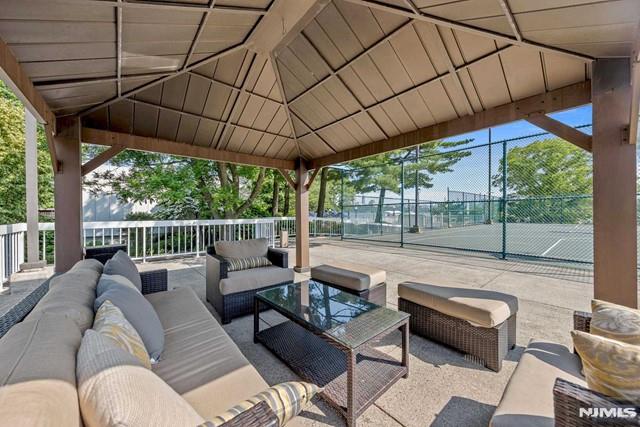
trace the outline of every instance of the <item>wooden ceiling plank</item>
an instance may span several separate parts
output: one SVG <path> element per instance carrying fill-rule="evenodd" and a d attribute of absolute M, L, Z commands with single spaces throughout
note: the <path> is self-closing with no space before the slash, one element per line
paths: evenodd
<path fill-rule="evenodd" d="M 592 137 L 576 129 L 546 115 L 541 114 L 532 116 L 526 119 L 530 123 L 575 145 L 587 151 L 592 152 Z"/>
<path fill-rule="evenodd" d="M 225 87 L 235 92 L 240 92 L 241 88 L 235 86 L 217 79 L 205 76 L 192 71 L 187 74 L 201 78 L 205 79 L 211 82 Z M 282 102 L 276 99 L 265 96 L 249 90 L 245 90 L 244 94 L 245 93 L 251 96 L 256 97 L 260 99 L 283 105 Z"/>
<path fill-rule="evenodd" d="M 381 105 L 391 100 L 411 92 L 420 90 L 428 85 L 451 76 L 451 72 L 447 71 L 416 86 L 399 93 L 391 96 L 373 104 L 365 107 L 365 111 L 370 112 Z M 487 55 L 471 61 L 454 69 L 454 74 L 471 66 L 501 53 L 508 49 L 515 48 L 511 45 L 500 48 Z M 319 132 L 329 127 L 333 126 L 351 118 L 355 115 L 360 113 L 359 111 L 353 114 L 350 114 L 336 121 L 320 127 L 314 130 Z M 305 134 L 300 137 L 307 135 Z"/>
<path fill-rule="evenodd" d="M 136 104 L 144 105 L 156 108 L 161 110 L 178 114 L 183 116 L 206 120 L 215 122 L 219 124 L 226 124 L 227 121 L 220 120 L 213 118 L 196 114 L 181 110 L 160 105 L 154 104 L 149 102 L 143 101 L 136 99 L 126 99 L 126 101 L 131 103 Z M 289 136 L 272 132 L 265 130 L 257 129 L 250 127 L 241 125 L 236 123 L 228 122 L 228 126 L 232 128 L 236 128 L 243 129 L 251 131 L 259 132 L 279 137 L 290 138 Z"/>
<path fill-rule="evenodd" d="M 206 26 L 209 20 L 210 15 L 213 10 L 215 6 L 216 0 L 209 0 L 208 7 L 204 12 L 195 35 L 191 43 L 187 54 L 184 61 L 182 68 L 183 70 L 187 67 L 191 60 L 192 56 Z"/>
<path fill-rule="evenodd" d="M 276 79 L 277 84 L 280 95 L 283 101 L 284 110 L 285 110 L 291 130 L 293 138 L 299 154 L 301 157 L 302 153 L 295 129 L 291 113 L 286 96 L 284 89 L 280 72 L 275 56 L 272 51 L 270 55 L 271 66 L 272 66 Z"/>
<path fill-rule="evenodd" d="M 377 2 L 372 0 L 343 0 L 345 1 L 403 16 L 417 20 L 431 23 L 436 25 L 470 33 L 519 46 L 533 48 L 540 51 L 563 55 L 586 62 L 591 62 L 595 59 L 590 56 L 547 45 L 524 39 L 520 41 L 514 36 L 508 36 L 498 32 L 486 29 L 479 28 L 465 23 L 440 17 L 422 12 L 418 13 L 394 6 Z"/>
<path fill-rule="evenodd" d="M 116 74 L 117 96 L 121 96 L 122 92 L 122 83 L 123 41 L 123 8 L 116 8 L 115 14 L 116 16 L 115 23 L 116 21 L 116 47 L 117 61 Z M 119 4 L 122 0 L 118 0 Z"/>
<path fill-rule="evenodd" d="M 130 134 L 83 127 L 81 131 L 82 142 L 91 144 L 112 146 L 117 145 L 133 150 L 158 153 L 232 163 L 236 164 L 249 165 L 286 170 L 295 170 L 294 162 L 290 160 L 270 158 L 241 153 L 232 152 L 176 142 L 157 138 L 137 136 Z"/>
<path fill-rule="evenodd" d="M 354 63 L 354 62 L 363 57 L 379 46 L 391 39 L 398 33 L 412 25 L 412 21 L 408 21 L 383 37 L 373 44 L 334 70 L 330 66 L 330 74 L 321 79 L 311 86 L 290 100 L 289 103 L 293 103 L 307 93 L 320 86 L 332 77 L 336 75 Z"/>
<path fill-rule="evenodd" d="M 126 0 L 117 3 L 113 1 L 101 0 L 64 0 L 68 3 L 77 3 L 85 6 L 89 5 L 93 6 L 112 7 L 127 9 L 137 8 L 157 10 L 164 10 L 168 11 L 175 10 L 197 13 L 201 13 L 210 7 L 206 4 L 182 3 L 173 2 L 151 1 Z M 249 7 L 244 7 L 220 5 L 216 5 L 213 10 L 227 13 L 252 15 L 257 16 L 266 15 L 269 9 L 264 9 Z"/>
<path fill-rule="evenodd" d="M 548 114 L 553 112 L 572 108 L 591 103 L 591 81 L 585 81 L 552 91 L 479 112 L 472 116 L 465 116 L 375 142 L 317 159 L 311 160 L 310 169 L 317 168 L 399 149 L 406 148 L 436 140 L 532 117 L 541 114 Z"/>

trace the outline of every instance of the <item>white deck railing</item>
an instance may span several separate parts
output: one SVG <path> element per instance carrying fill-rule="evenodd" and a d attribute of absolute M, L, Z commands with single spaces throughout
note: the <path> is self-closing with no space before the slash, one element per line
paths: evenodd
<path fill-rule="evenodd" d="M 126 244 L 130 255 L 135 259 L 144 261 L 157 258 L 177 256 L 199 256 L 205 253 L 208 246 L 219 240 L 242 240 L 256 238 L 267 238 L 273 246 L 279 238 L 281 230 L 287 231 L 290 237 L 295 237 L 296 225 L 295 218 L 289 217 L 219 220 L 136 221 L 84 222 L 83 227 L 83 243 L 85 247 L 119 244 Z M 26 224 L 0 225 L 0 282 L 7 281 L 10 276 L 19 269 L 20 264 L 24 262 L 25 256 Z M 311 218 L 310 223 L 310 233 L 311 237 L 322 236 L 341 236 L 341 223 L 339 218 Z M 39 223 L 40 257 L 49 263 L 53 263 L 55 231 L 54 223 Z"/>

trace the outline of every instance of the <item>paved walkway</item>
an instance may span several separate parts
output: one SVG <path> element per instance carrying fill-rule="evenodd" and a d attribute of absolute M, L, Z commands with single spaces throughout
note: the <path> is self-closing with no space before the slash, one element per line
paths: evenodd
<path fill-rule="evenodd" d="M 421 251 L 330 240 L 315 240 L 310 251 L 312 265 L 341 260 L 377 266 L 387 271 L 388 285 L 388 306 L 397 306 L 397 284 L 406 280 L 418 280 L 441 285 L 462 286 L 488 289 L 511 293 L 519 297 L 517 348 L 508 354 L 506 363 L 500 373 L 492 372 L 465 359 L 461 354 L 416 336 L 411 336 L 410 377 L 399 381 L 358 420 L 360 426 L 486 426 L 523 349 L 532 337 L 543 338 L 569 345 L 573 310 L 588 308 L 592 292 L 592 271 L 541 264 L 497 260 L 484 256 Z M 271 385 L 297 377 L 263 347 L 252 343 L 252 318 L 248 316 L 234 321 L 224 327 L 247 357 Z M 204 299 L 205 286 L 203 258 L 150 263 L 142 265 L 141 269 L 159 268 L 159 264 L 170 269 L 169 280 L 173 287 L 190 286 Z M 318 399 L 316 404 L 302 416 L 303 426 L 343 426 L 342 419 L 327 405 Z M 383 350 L 399 355 L 399 336 L 379 344 Z M 278 320 L 275 314 L 266 313 L 265 320 L 270 323 Z M 290 264 L 295 256 L 291 248 Z"/>

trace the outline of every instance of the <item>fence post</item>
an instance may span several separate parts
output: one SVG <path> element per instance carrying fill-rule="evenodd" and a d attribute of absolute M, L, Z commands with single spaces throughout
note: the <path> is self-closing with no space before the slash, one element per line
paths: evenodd
<path fill-rule="evenodd" d="M 401 233 L 400 246 L 404 248 L 404 176 L 405 164 L 403 159 L 401 162 L 401 175 L 400 179 L 401 193 L 401 208 L 400 217 Z"/>
<path fill-rule="evenodd" d="M 341 182 L 341 196 L 340 200 L 341 214 L 341 232 L 340 236 L 342 241 L 344 238 L 344 170 L 342 169 L 340 170 Z"/>
<path fill-rule="evenodd" d="M 488 220 L 489 225 L 492 220 L 491 204 L 492 196 L 492 140 L 492 136 L 491 127 L 488 130 L 489 143 L 488 148 L 488 216 L 487 214 Z"/>
<path fill-rule="evenodd" d="M 506 259 L 507 249 L 507 147 L 506 140 L 503 144 L 503 171 L 502 194 L 502 259 Z"/>
<path fill-rule="evenodd" d="M 198 258 L 200 254 L 200 228 L 199 224 L 196 223 L 196 258 Z M 166 234 L 165 236 L 165 241 L 166 239 Z"/>
<path fill-rule="evenodd" d="M 143 252 L 142 256 L 143 262 L 146 262 L 146 226 L 144 225 L 142 226 L 143 240 Z"/>

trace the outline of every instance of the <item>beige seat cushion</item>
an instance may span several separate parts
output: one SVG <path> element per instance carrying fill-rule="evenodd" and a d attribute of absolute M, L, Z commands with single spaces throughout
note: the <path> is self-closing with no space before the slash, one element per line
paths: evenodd
<path fill-rule="evenodd" d="M 405 282 L 398 285 L 398 291 L 399 297 L 414 303 L 469 322 L 477 326 L 490 328 L 500 324 L 518 311 L 518 301 L 516 297 L 508 294 L 480 289 L 436 286 L 417 282 Z"/>
<path fill-rule="evenodd" d="M 34 319 L 40 316 L 44 313 L 57 313 L 65 315 L 76 323 L 82 332 L 91 327 L 93 323 L 94 317 L 93 305 L 95 298 L 95 288 L 97 281 L 97 276 L 94 283 L 93 278 L 94 270 L 82 269 L 73 272 L 69 272 L 52 279 L 52 285 L 49 290 L 34 308 L 32 312 L 26 317 L 26 320 Z"/>
<path fill-rule="evenodd" d="M 26 320 L 14 326 L 0 341 L 0 426 L 79 426 L 81 422 L 76 385 L 76 354 L 81 342 L 81 333 L 75 323 L 62 314 L 44 314 L 32 320 Z"/>
<path fill-rule="evenodd" d="M 88 427 L 158 426 L 193 427 L 205 422 L 194 409 L 177 393 L 150 370 L 142 366 L 136 358 L 118 346 L 111 340 L 92 330 L 88 330 L 83 337 L 77 358 L 78 395 L 84 423 Z"/>
<path fill-rule="evenodd" d="M 586 382 L 581 373 L 581 363 L 579 357 L 571 352 L 568 348 L 556 343 L 532 340 L 523 354 L 505 390 L 501 400 L 491 420 L 491 427 L 530 427 L 547 426 L 552 427 L 554 423 L 553 388 L 556 378 L 561 378 L 579 385 L 586 387 Z"/>
<path fill-rule="evenodd" d="M 373 287 L 386 281 L 386 272 L 378 268 L 364 265 L 343 263 L 334 263 L 330 265 L 325 264 L 311 268 L 311 278 L 330 283 L 356 291 L 362 291 Z"/>
<path fill-rule="evenodd" d="M 210 419 L 242 401 L 267 388 L 267 384 L 256 370 L 249 362 L 191 289 L 181 288 L 171 291 L 152 294 L 146 296 L 155 309 L 165 330 L 165 347 L 160 361 L 153 367 L 153 371 L 189 402 L 203 418 Z"/>
<path fill-rule="evenodd" d="M 287 282 L 292 282 L 294 278 L 294 273 L 292 269 L 282 268 L 275 266 L 258 268 L 229 272 L 227 278 L 221 280 L 219 284 L 221 295 L 227 295 L 235 293 L 263 288 L 269 286 Z"/>
<path fill-rule="evenodd" d="M 239 241 L 219 241 L 214 244 L 216 254 L 223 257 L 232 258 L 263 257 L 267 257 L 268 247 L 268 240 L 265 238 L 260 238 L 258 239 L 254 239 Z"/>

